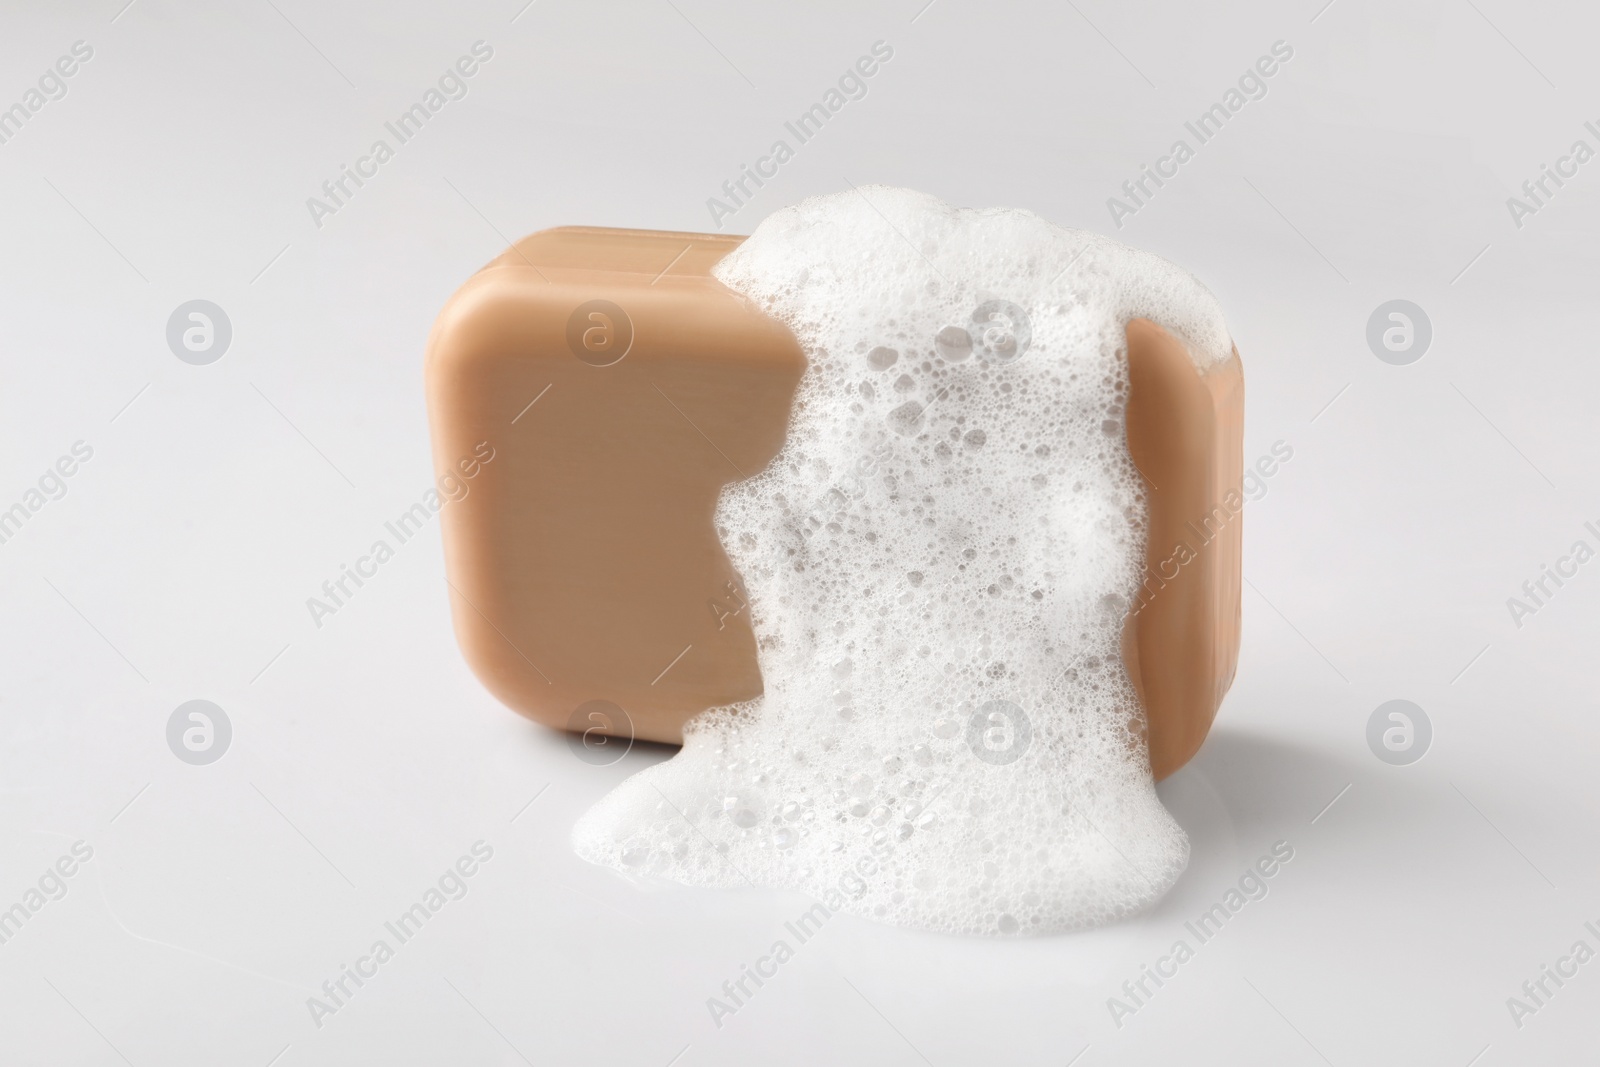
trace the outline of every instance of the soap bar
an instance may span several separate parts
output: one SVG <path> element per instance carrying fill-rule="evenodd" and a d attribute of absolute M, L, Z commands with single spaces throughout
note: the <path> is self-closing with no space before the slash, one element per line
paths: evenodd
<path fill-rule="evenodd" d="M 483 683 L 507 706 L 544 724 L 677 743 L 684 722 L 705 708 L 750 699 L 762 691 L 746 597 L 711 524 L 720 487 L 761 470 L 782 445 L 790 403 L 805 361 L 791 333 L 710 278 L 708 270 L 740 241 L 738 237 L 573 227 L 527 236 L 468 280 L 439 315 L 428 346 L 427 392 L 436 464 L 447 470 L 484 440 L 495 450 L 464 498 L 443 508 L 443 535 L 456 631 L 466 658 Z"/>
<path fill-rule="evenodd" d="M 476 675 L 507 706 L 550 727 L 669 743 L 681 742 L 683 723 L 707 708 L 749 700 L 762 692 L 748 599 L 713 526 L 721 486 L 759 473 L 781 447 L 805 357 L 788 329 L 712 278 L 709 270 L 743 239 L 716 235 L 568 227 L 528 236 L 469 279 L 441 311 L 429 341 L 425 372 L 435 465 L 450 470 L 487 442 L 495 457 L 442 513 L 447 575 L 457 638 Z M 1158 779 L 1172 773 L 1198 751 L 1232 678 L 1239 642 L 1241 514 L 1233 507 L 1242 481 L 1242 375 L 1237 357 L 1201 372 L 1177 337 L 1151 322 L 1136 319 L 1127 326 L 1130 393 L 1126 423 L 1130 453 L 1148 483 L 1149 519 L 1146 571 L 1123 630 L 1123 659 L 1146 711 L 1151 767 Z"/>
<path fill-rule="evenodd" d="M 1148 524 L 1144 573 L 1123 631 L 1123 658 L 1147 716 L 1150 765 L 1158 781 L 1184 765 L 1200 748 L 1235 674 L 1241 633 L 1243 482 L 1243 376 L 1238 354 L 1201 372 L 1179 339 L 1149 320 L 1134 319 L 1126 327 L 1130 394 L 1126 422 L 1129 451 L 1147 486 Z"/>

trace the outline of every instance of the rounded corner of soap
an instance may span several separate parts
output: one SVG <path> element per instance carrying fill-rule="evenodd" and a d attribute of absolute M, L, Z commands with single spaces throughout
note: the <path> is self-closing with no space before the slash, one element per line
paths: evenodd
<path fill-rule="evenodd" d="M 545 727 L 558 730 L 566 728 L 565 717 L 558 712 L 558 701 L 554 695 L 540 691 L 551 687 L 547 681 L 518 670 L 514 657 L 492 648 L 460 620 L 457 625 L 457 643 L 466 664 L 476 679 L 496 700 L 522 717 Z"/>
<path fill-rule="evenodd" d="M 477 360 L 503 356 L 508 340 L 506 324 L 524 324 L 536 320 L 540 309 L 552 300 L 548 283 L 530 282 L 524 272 L 480 272 L 452 294 L 435 318 L 426 347 L 425 372 L 431 378 L 447 369 L 473 365 Z"/>

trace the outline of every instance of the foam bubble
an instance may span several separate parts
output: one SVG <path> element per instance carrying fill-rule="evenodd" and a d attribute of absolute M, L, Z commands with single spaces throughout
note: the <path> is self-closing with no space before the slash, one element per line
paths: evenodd
<path fill-rule="evenodd" d="M 962 210 L 912 191 L 870 186 L 779 210 L 717 268 L 718 278 L 791 326 L 808 357 L 784 448 L 763 473 L 723 490 L 715 521 L 747 588 L 766 692 L 756 700 L 707 712 L 688 725 L 680 754 L 629 779 L 586 814 L 573 833 L 583 857 L 641 876 L 707 886 L 776 886 L 806 890 L 831 907 L 910 927 L 1001 936 L 1080 929 L 1127 916 L 1161 898 L 1187 864 L 1188 839 L 1156 798 L 1142 739 L 1143 715 L 1119 653 L 1123 616 L 1141 573 L 1146 523 L 1145 497 L 1121 427 L 1127 393 L 1124 326 L 1131 317 L 1149 317 L 1184 339 L 1201 367 L 1227 358 L 1232 345 L 1215 299 L 1190 275 L 1161 259 L 1093 234 L 1061 229 L 1024 210 Z"/>

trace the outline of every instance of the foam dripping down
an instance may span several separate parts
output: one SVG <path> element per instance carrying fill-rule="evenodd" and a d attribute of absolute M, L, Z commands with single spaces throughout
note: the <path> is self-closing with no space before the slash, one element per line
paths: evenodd
<path fill-rule="evenodd" d="M 1100 925 L 1145 909 L 1170 889 L 1188 861 L 1188 838 L 1157 799 L 1143 743 L 1143 715 L 1120 654 L 1121 627 L 1142 572 L 1147 506 L 1122 423 L 1128 393 L 1124 327 L 1135 316 L 1153 320 L 1184 340 L 1201 368 L 1226 360 L 1232 345 L 1215 299 L 1192 276 L 1164 260 L 1091 233 L 1061 229 L 1024 210 L 963 210 L 911 190 L 869 187 L 807 201 L 774 214 L 716 268 L 717 278 L 790 326 L 808 356 L 784 446 L 765 472 L 724 488 L 716 515 L 719 534 L 746 586 L 765 690 L 761 698 L 699 715 L 675 758 L 631 777 L 581 818 L 572 837 L 579 856 L 639 877 L 712 887 L 768 886 L 805 890 L 829 907 L 908 927 L 994 935 L 1051 933 Z"/>

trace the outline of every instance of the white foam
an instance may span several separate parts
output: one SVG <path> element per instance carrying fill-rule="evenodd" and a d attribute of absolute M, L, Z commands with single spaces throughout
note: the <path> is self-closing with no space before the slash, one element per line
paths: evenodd
<path fill-rule="evenodd" d="M 1157 799 L 1141 739 L 1142 713 L 1120 657 L 1120 628 L 1142 568 L 1146 508 L 1123 428 L 1126 321 L 1147 316 L 1185 339 L 1201 366 L 1227 358 L 1232 346 L 1216 301 L 1192 276 L 1161 259 L 1089 233 L 1061 229 L 1024 210 L 959 210 L 915 191 L 871 187 L 807 201 L 772 215 L 716 269 L 720 279 L 790 325 L 808 355 L 785 446 L 765 472 L 724 490 L 717 514 L 718 531 L 747 588 L 766 693 L 758 699 L 696 718 L 678 755 L 629 779 L 584 816 L 573 833 L 579 855 L 640 876 L 708 886 L 774 886 L 805 889 L 831 907 L 909 926 L 972 934 L 1042 933 L 1097 926 L 1159 900 L 1187 864 L 1188 839 Z M 1000 307 L 1002 319 L 974 323 L 975 310 Z"/>

